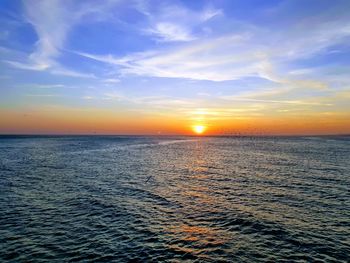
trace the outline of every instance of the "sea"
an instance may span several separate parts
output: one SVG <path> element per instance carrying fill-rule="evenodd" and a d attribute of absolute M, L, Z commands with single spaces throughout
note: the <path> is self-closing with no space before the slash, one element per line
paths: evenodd
<path fill-rule="evenodd" d="M 130 136 L 0 136 L 0 262 L 350 262 L 350 136 L 258 137 L 240 136 L 228 137 Z"/>

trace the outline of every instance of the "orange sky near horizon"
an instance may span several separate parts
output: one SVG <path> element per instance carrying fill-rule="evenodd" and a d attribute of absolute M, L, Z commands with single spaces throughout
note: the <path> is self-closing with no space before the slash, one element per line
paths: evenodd
<path fill-rule="evenodd" d="M 192 127 L 196 125 L 201 125 L 205 128 L 202 135 L 273 135 L 344 134 L 350 134 L 350 129 L 349 114 L 340 113 L 314 114 L 299 116 L 292 115 L 272 116 L 241 117 L 206 119 L 205 116 L 201 118 L 189 118 L 169 114 L 164 116 L 126 112 L 120 112 L 116 113 L 108 110 L 98 110 L 94 109 L 76 110 L 67 109 L 65 110 L 53 111 L 27 110 L 29 111 L 9 110 L 0 110 L 0 134 L 114 134 L 118 135 L 122 134 L 129 135 L 196 135 Z"/>

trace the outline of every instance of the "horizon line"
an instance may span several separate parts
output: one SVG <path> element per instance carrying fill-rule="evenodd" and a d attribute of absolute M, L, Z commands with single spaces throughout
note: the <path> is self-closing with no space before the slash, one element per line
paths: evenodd
<path fill-rule="evenodd" d="M 173 137 L 177 136 L 186 137 L 299 137 L 312 136 L 310 137 L 316 136 L 320 137 L 335 136 L 350 136 L 350 133 L 341 133 L 319 134 L 239 134 L 241 133 L 235 134 L 210 134 L 206 135 L 186 134 L 102 134 L 92 133 L 94 134 L 86 133 L 75 133 L 71 134 L 63 133 L 10 133 L 3 133 L 5 134 L 0 133 L 0 137 L 21 136 L 41 136 L 45 137 L 54 136 L 60 137 L 58 136 L 92 136 L 111 136 L 134 137 L 165 137 L 169 136 Z"/>

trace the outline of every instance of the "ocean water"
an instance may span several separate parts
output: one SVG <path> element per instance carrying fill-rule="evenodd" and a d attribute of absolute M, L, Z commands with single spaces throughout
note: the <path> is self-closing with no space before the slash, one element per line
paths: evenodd
<path fill-rule="evenodd" d="M 220 137 L 148 137 L 104 136 L 11 137 L 1 136 L 0 144 L 0 262 L 256 262 L 349 262 L 350 254 L 350 137 Z"/>

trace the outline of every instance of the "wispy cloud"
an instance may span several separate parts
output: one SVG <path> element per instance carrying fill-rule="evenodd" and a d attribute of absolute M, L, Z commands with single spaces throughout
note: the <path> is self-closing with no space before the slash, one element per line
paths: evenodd
<path fill-rule="evenodd" d="M 59 97 L 62 95 L 52 94 L 26 94 L 26 96 L 33 97 Z"/>
<path fill-rule="evenodd" d="M 119 58 L 109 55 L 104 56 L 82 53 L 80 55 L 99 61 L 120 66 L 122 66 L 120 73 L 125 74 L 132 74 L 146 76 L 176 78 L 186 78 L 190 79 L 219 81 L 236 79 L 243 76 L 256 75 L 263 70 L 258 60 L 261 54 L 251 54 L 246 51 L 243 55 L 238 52 L 228 55 L 224 49 L 233 49 L 243 45 L 245 39 L 250 36 L 244 34 L 242 35 L 232 35 L 205 41 L 199 41 L 185 47 L 177 48 L 165 51 L 149 51 Z M 245 65 L 246 61 L 251 62 Z"/>
<path fill-rule="evenodd" d="M 32 25 L 37 35 L 38 39 L 35 45 L 35 50 L 29 55 L 27 59 L 22 59 L 22 61 L 13 61 L 9 60 L 5 61 L 12 66 L 22 70 L 48 71 L 53 74 L 75 77 L 95 77 L 91 74 L 87 74 L 68 69 L 63 66 L 55 60 L 60 56 L 69 32 L 73 25 L 75 25 L 84 14 L 91 11 L 90 9 L 80 10 L 76 10 L 72 9 L 72 3 L 63 4 L 63 2 L 58 0 L 47 1 L 43 0 L 29 0 L 23 2 L 25 13 L 25 17 L 30 24 Z"/>
<path fill-rule="evenodd" d="M 199 80 L 225 81 L 254 76 L 276 82 L 291 85 L 301 84 L 302 80 L 294 79 L 308 72 L 295 70 L 291 72 L 287 70 L 283 71 L 289 63 L 299 59 L 304 59 L 331 46 L 341 43 L 350 35 L 350 23 L 335 23 L 319 23 L 311 32 L 303 25 L 291 30 L 291 32 L 280 32 L 268 31 L 255 27 L 250 27 L 238 33 L 209 38 L 196 39 L 189 34 L 189 30 L 175 29 L 178 25 L 172 28 L 172 24 L 166 24 L 163 29 L 156 32 L 164 31 L 163 40 L 179 39 L 186 40 L 194 40 L 180 46 L 170 46 L 159 51 L 153 50 L 131 54 L 123 57 L 116 57 L 110 54 L 106 55 L 80 54 L 93 59 L 118 66 L 117 71 L 122 74 L 129 74 L 143 76 L 174 78 L 183 78 Z M 304 80 L 303 86 L 315 87 L 319 85 L 309 80 Z M 176 34 L 171 34 L 173 28 Z M 292 36 L 294 41 L 289 41 Z"/>
<path fill-rule="evenodd" d="M 150 28 L 144 32 L 154 35 L 160 41 L 190 41 L 195 39 L 195 37 L 191 35 L 191 33 L 187 28 L 180 25 L 167 22 L 160 22 L 155 25 L 154 28 Z"/>
<path fill-rule="evenodd" d="M 73 17 L 69 15 L 61 1 L 57 0 L 48 1 L 42 0 L 37 0 L 33 1 L 29 0 L 30 1 L 24 1 L 24 5 L 27 19 L 33 26 L 38 36 L 38 40 L 36 44 L 36 50 L 31 54 L 29 58 L 32 68 L 36 67 L 37 70 L 45 70 L 55 65 L 54 58 L 58 56 L 67 36 L 67 34 L 73 22 L 75 22 Z"/>
<path fill-rule="evenodd" d="M 332 106 L 332 104 L 328 103 L 313 102 L 298 100 L 275 100 L 261 99 L 243 98 L 232 96 L 227 96 L 225 97 L 220 97 L 221 99 L 233 101 L 248 102 L 270 103 L 283 104 L 305 105 L 318 106 Z"/>
<path fill-rule="evenodd" d="M 113 84 L 121 82 L 120 81 L 120 79 L 114 78 L 106 78 L 108 79 L 103 79 L 103 82 L 109 84 Z"/>
<path fill-rule="evenodd" d="M 47 89 L 58 89 L 65 88 L 66 86 L 62 84 L 36 84 L 32 83 L 34 84 L 28 84 L 20 86 L 20 87 L 24 87 L 26 88 L 30 87 L 30 88 Z"/>
<path fill-rule="evenodd" d="M 190 41 L 197 39 L 197 37 L 194 33 L 194 28 L 216 16 L 222 15 L 222 10 L 210 8 L 206 8 L 196 12 L 181 5 L 169 4 L 165 5 L 161 4 L 151 12 L 150 3 L 144 1 L 143 5 L 137 5 L 139 11 L 144 14 L 149 18 L 150 24 L 148 28 L 144 29 L 144 33 L 152 35 L 157 41 L 167 42 Z"/>
<path fill-rule="evenodd" d="M 85 100 L 91 100 L 96 99 L 94 97 L 90 96 L 83 96 L 82 98 Z"/>

